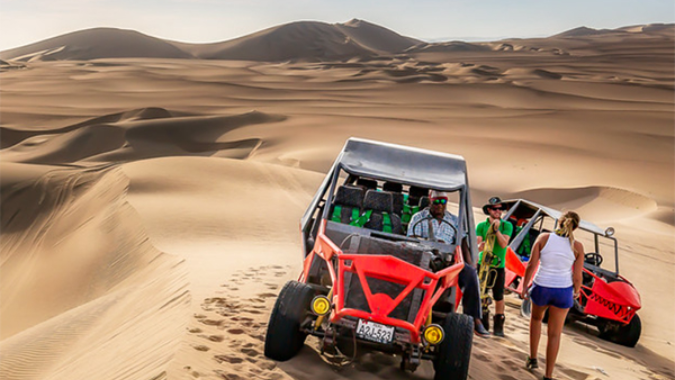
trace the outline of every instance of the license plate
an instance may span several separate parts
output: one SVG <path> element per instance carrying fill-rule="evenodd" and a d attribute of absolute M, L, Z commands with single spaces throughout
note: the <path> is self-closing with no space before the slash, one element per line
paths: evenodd
<path fill-rule="evenodd" d="M 395 328 L 391 326 L 387 326 L 372 322 L 359 319 L 357 326 L 356 333 L 358 337 L 364 339 L 379 343 L 390 343 L 393 341 Z"/>

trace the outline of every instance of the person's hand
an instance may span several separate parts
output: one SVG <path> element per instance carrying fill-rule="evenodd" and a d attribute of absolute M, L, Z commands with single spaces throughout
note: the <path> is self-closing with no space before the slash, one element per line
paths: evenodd
<path fill-rule="evenodd" d="M 573 298 L 575 299 L 579 298 L 580 292 L 578 289 L 575 289 L 573 293 Z"/>
<path fill-rule="evenodd" d="M 498 231 L 501 223 L 501 221 L 500 219 L 496 219 L 492 224 L 494 231 Z"/>
<path fill-rule="evenodd" d="M 478 245 L 478 250 L 482 252 L 484 249 L 485 243 L 484 241 L 482 242 Z"/>
<path fill-rule="evenodd" d="M 522 299 L 526 299 L 529 298 L 529 290 L 527 288 L 523 287 L 523 289 L 521 291 L 521 297 Z"/>

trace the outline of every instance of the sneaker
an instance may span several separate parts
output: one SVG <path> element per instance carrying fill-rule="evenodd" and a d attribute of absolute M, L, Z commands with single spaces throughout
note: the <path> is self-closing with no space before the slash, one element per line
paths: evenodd
<path fill-rule="evenodd" d="M 480 320 L 477 320 L 474 331 L 477 336 L 484 337 L 484 338 L 490 336 L 490 334 L 488 330 L 486 330 L 482 323 L 481 324 Z"/>
<path fill-rule="evenodd" d="M 526 368 L 529 370 L 535 369 L 539 368 L 537 359 L 535 357 L 534 359 L 527 356 L 526 364 Z M 545 380 L 547 380 L 546 378 Z"/>

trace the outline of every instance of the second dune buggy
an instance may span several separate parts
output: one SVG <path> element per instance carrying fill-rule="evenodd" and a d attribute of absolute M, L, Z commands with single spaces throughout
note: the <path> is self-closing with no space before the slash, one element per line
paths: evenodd
<path fill-rule="evenodd" d="M 579 297 L 568 314 L 568 322 L 579 321 L 596 326 L 600 333 L 600 337 L 622 345 L 633 347 L 637 344 L 641 333 L 641 321 L 636 313 L 641 307 L 640 295 L 632 283 L 619 274 L 619 259 L 617 238 L 613 237 L 614 231 L 611 227 L 603 230 L 591 222 L 582 219 L 575 237 L 584 243 L 585 248 L 593 251 L 586 253 L 583 271 L 583 281 Z M 514 233 L 507 252 L 506 267 L 506 286 L 519 295 L 522 288 L 521 280 L 524 276 L 525 266 L 523 262 L 528 260 L 532 244 L 540 233 L 554 231 L 562 212 L 527 200 L 519 199 L 502 202 L 507 209 L 504 219 L 510 221 L 514 226 Z M 611 258 L 615 265 L 613 269 L 602 268 L 602 263 Z M 523 302 L 522 309 L 523 314 L 529 314 L 529 299 Z"/>

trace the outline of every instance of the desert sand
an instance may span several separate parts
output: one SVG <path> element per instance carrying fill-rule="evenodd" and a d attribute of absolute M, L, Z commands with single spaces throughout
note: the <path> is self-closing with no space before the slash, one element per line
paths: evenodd
<path fill-rule="evenodd" d="M 397 359 L 371 353 L 338 370 L 322 360 L 312 337 L 297 358 L 283 364 L 270 361 L 261 354 L 271 306 L 284 283 L 298 277 L 302 256 L 298 226 L 300 217 L 346 139 L 354 136 L 463 155 L 467 161 L 476 217 L 488 196 L 522 197 L 559 208 L 573 209 L 602 227 L 615 226 L 620 245 L 621 273 L 635 284 L 642 297 L 642 338 L 635 349 L 600 340 L 594 328 L 578 324 L 565 327 L 556 379 L 675 379 L 675 284 L 675 114 L 675 26 L 634 26 L 606 32 L 581 27 L 549 38 L 478 43 L 453 42 L 428 44 L 356 20 L 329 28 L 324 24 L 298 24 L 274 28 L 236 40 L 201 46 L 154 39 L 125 31 L 123 44 L 104 44 L 116 34 L 105 30 L 45 41 L 28 48 L 0 53 L 0 103 L 1 131 L 0 378 L 14 379 L 431 379 L 434 371 L 428 362 L 413 374 L 399 371 Z M 474 339 L 470 379 L 539 379 L 543 371 L 527 372 L 523 367 L 528 342 L 527 321 L 518 314 L 519 298 L 507 296 L 507 338 Z M 293 59 L 264 44 L 293 44 L 302 35 Z M 306 41 L 312 31 L 331 39 Z M 131 47 L 129 53 L 119 54 L 120 46 Z"/>

